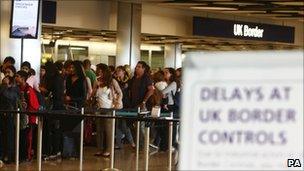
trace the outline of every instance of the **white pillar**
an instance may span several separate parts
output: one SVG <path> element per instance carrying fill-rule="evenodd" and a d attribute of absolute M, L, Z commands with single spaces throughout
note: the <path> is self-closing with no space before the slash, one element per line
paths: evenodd
<path fill-rule="evenodd" d="M 140 59 L 140 54 L 141 32 L 141 21 L 142 9 L 141 4 L 128 3 L 124 2 L 118 2 L 118 6 L 117 27 L 117 50 L 116 65 L 123 65 L 128 64 L 130 65 L 133 70 Z"/>
<path fill-rule="evenodd" d="M 5 1 L 1 1 L 1 17 L 0 24 L 1 22 L 0 28 L 1 26 L 0 33 L 1 37 L 0 56 L 2 62 L 6 56 L 13 56 L 16 62 L 15 66 L 18 72 L 19 68 L 20 70 L 21 60 L 21 39 L 13 39 L 9 38 L 10 24 L 11 12 L 12 2 L 11 0 L 7 0 Z M 33 69 L 37 72 L 36 76 L 39 78 L 40 65 L 41 57 L 41 42 L 40 38 L 41 34 L 41 10 L 40 11 L 40 16 L 38 30 L 38 38 L 36 39 L 24 39 L 23 56 L 23 61 L 28 61 L 30 62 Z M 41 5 L 40 8 L 41 9 Z"/>
<path fill-rule="evenodd" d="M 167 67 L 178 68 L 182 66 L 182 45 L 181 43 L 178 43 L 174 44 L 165 44 L 165 67 Z"/>

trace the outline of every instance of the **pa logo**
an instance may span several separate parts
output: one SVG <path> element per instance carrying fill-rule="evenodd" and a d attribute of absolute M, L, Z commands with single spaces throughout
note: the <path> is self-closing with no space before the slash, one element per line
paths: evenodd
<path fill-rule="evenodd" d="M 300 159 L 287 159 L 287 167 L 302 167 L 301 164 L 301 163 Z"/>

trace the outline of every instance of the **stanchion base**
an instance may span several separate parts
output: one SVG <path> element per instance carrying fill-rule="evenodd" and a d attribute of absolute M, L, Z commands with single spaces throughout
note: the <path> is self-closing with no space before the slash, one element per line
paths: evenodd
<path fill-rule="evenodd" d="M 102 169 L 102 171 L 122 171 L 116 168 L 104 168 L 106 169 Z"/>

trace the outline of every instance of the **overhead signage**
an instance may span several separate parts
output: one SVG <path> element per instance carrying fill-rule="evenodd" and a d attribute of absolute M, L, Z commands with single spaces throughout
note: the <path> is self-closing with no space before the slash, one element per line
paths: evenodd
<path fill-rule="evenodd" d="M 205 36 L 225 38 L 231 38 L 249 40 L 255 40 L 268 41 L 277 42 L 290 43 L 294 43 L 294 37 L 295 31 L 294 27 L 266 24 L 246 22 L 238 21 L 226 20 L 209 18 L 197 17 L 193 17 L 193 35 L 198 36 Z"/>
<path fill-rule="evenodd" d="M 303 152 L 303 57 L 303 52 L 295 51 L 262 51 L 260 52 L 232 52 L 218 53 L 212 52 L 201 53 L 197 52 L 187 53 L 183 81 L 184 82 L 182 104 L 181 137 L 180 170 L 298 170 L 304 169 Z"/>
<path fill-rule="evenodd" d="M 39 17 L 39 9 L 40 1 L 38 0 L 13 0 L 12 3 L 11 23 L 10 30 L 10 37 L 13 38 L 27 38 L 36 39 L 38 34 L 38 29 L 39 23 L 38 25 Z"/>
<path fill-rule="evenodd" d="M 264 29 L 259 29 L 257 25 L 255 28 L 251 28 L 247 25 L 239 24 L 234 24 L 234 32 L 233 32 L 235 36 L 252 37 L 263 38 L 263 35 Z"/>

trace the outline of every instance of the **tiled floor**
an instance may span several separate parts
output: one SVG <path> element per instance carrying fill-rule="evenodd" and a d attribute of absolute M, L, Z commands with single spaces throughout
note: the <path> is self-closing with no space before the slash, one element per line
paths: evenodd
<path fill-rule="evenodd" d="M 126 146 L 125 148 L 119 150 L 115 150 L 115 168 L 126 171 L 131 171 L 135 170 L 135 163 L 136 161 L 135 150 L 130 147 Z M 94 154 L 97 150 L 96 148 L 92 147 L 85 147 L 84 151 L 84 155 L 83 170 L 89 170 L 87 171 L 96 170 L 102 170 L 110 166 L 110 162 L 109 158 L 95 157 Z M 63 170 L 74 170 L 72 171 L 80 170 L 79 165 L 79 160 L 70 160 L 66 159 L 61 161 L 43 161 L 42 166 L 42 170 L 54 170 L 58 171 Z M 168 160 L 168 153 L 160 152 L 150 156 L 149 170 L 155 170 L 159 171 L 164 170 L 168 170 L 167 164 Z M 37 170 L 37 163 L 34 159 L 34 161 L 30 162 L 21 163 L 18 170 Z M 140 152 L 139 159 L 139 170 L 144 170 L 144 152 Z M 17 170 L 14 164 L 4 165 L 0 170 L 3 171 Z M 172 168 L 175 169 L 175 167 Z"/>

